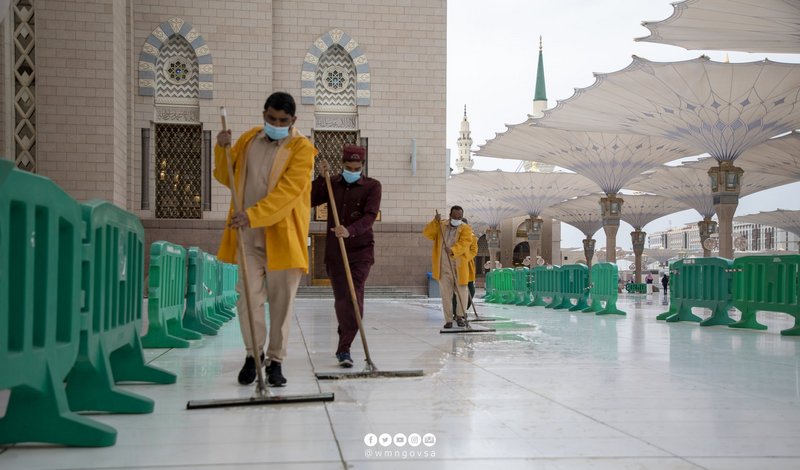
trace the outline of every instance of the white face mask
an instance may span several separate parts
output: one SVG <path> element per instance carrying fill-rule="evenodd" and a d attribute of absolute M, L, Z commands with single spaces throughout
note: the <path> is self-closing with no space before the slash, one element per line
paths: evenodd
<path fill-rule="evenodd" d="M 455 220 L 451 219 L 450 222 L 450 223 L 453 227 L 457 227 L 461 225 L 462 224 L 462 220 Z"/>

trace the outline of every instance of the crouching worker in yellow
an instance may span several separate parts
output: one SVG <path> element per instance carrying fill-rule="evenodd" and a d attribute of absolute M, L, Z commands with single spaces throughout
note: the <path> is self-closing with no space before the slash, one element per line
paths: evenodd
<path fill-rule="evenodd" d="M 470 276 L 469 262 L 473 233 L 469 225 L 462 223 L 463 209 L 459 206 L 453 206 L 450 211 L 450 218 L 443 222 L 438 212 L 430 223 L 423 229 L 423 235 L 434 242 L 432 252 L 432 277 L 438 280 L 440 289 L 445 320 L 444 328 L 452 328 L 454 315 L 458 326 L 466 326 L 465 319 L 465 305 L 469 297 L 467 284 Z M 455 292 L 457 300 L 455 314 L 451 302 Z"/>
<path fill-rule="evenodd" d="M 241 331 L 248 355 L 238 377 L 239 384 L 251 384 L 256 378 L 255 359 L 251 356 L 253 349 L 247 316 L 253 314 L 256 345 L 263 361 L 267 330 L 263 305 L 268 299 L 270 316 L 269 339 L 266 355 L 267 382 L 272 386 L 282 386 L 286 384 L 281 365 L 286 356 L 289 328 L 292 320 L 294 299 L 302 275 L 308 271 L 307 241 L 310 219 L 311 172 L 317 152 L 312 143 L 294 128 L 296 105 L 292 96 L 281 91 L 270 95 L 264 106 L 263 117 L 265 124 L 244 132 L 231 148 L 235 184 L 243 211 L 235 214 L 233 200 L 218 254 L 220 260 L 231 263 L 237 263 L 237 228 L 241 228 L 249 280 L 240 275 L 236 288 L 240 296 L 237 302 Z M 231 141 L 231 130 L 222 130 L 216 138 L 214 176 L 221 184 L 230 187 L 231 181 L 227 168 L 225 148 Z M 244 292 L 245 281 L 249 287 L 254 312 L 248 312 Z"/>

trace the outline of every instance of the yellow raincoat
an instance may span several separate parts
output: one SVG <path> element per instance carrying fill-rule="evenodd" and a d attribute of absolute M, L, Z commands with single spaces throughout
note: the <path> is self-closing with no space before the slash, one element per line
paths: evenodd
<path fill-rule="evenodd" d="M 317 150 L 308 139 L 292 127 L 290 135 L 277 151 L 269 177 L 267 195 L 252 206 L 245 208 L 252 228 L 264 227 L 269 270 L 280 270 L 300 267 L 304 273 L 308 273 L 308 259 L 307 242 L 310 220 L 310 202 L 311 174 Z M 235 182 L 240 203 L 243 199 L 243 183 L 245 179 L 247 147 L 264 127 L 257 127 L 244 132 L 231 148 Z M 234 204 L 231 200 L 226 226 L 217 256 L 222 262 L 236 263 L 237 231 L 228 226 L 234 211 Z M 215 162 L 214 177 L 222 184 L 231 187 L 224 147 L 215 146 Z"/>
<path fill-rule="evenodd" d="M 451 248 L 454 255 L 453 260 L 456 266 L 456 270 L 458 274 L 458 285 L 467 285 L 470 277 L 469 261 L 470 251 L 470 247 L 472 243 L 473 233 L 471 227 L 467 224 L 461 224 L 458 228 L 456 234 L 456 240 Z M 442 234 L 449 222 L 448 220 L 442 220 L 438 228 L 435 218 L 423 229 L 423 235 L 427 238 L 434 241 L 432 252 L 432 275 L 433 279 L 439 280 L 440 255 L 442 244 Z"/>
<path fill-rule="evenodd" d="M 472 240 L 468 257 L 469 259 L 469 267 L 470 271 L 469 280 L 470 282 L 474 282 L 476 278 L 476 258 L 478 251 L 478 239 L 474 232 L 472 234 Z"/>

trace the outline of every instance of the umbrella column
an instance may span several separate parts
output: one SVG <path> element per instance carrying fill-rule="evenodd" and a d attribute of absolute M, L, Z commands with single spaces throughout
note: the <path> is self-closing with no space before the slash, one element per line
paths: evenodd
<path fill-rule="evenodd" d="M 712 167 L 708 172 L 711 182 L 714 205 L 719 221 L 719 255 L 724 258 L 733 259 L 733 250 L 732 229 L 733 219 L 738 203 L 742 177 L 744 172 L 741 168 L 734 166 L 732 161 L 722 160 L 717 167 Z"/>
<path fill-rule="evenodd" d="M 642 256 L 645 244 L 646 233 L 639 229 L 637 229 L 629 235 L 631 235 L 632 245 L 635 256 L 635 283 L 641 283 L 642 265 Z"/>
<path fill-rule="evenodd" d="M 608 194 L 607 197 L 600 198 L 600 204 L 602 216 L 602 221 L 603 227 L 606 237 L 606 261 L 612 263 L 616 263 L 616 235 L 619 228 L 621 214 L 621 210 L 624 200 L 615 194 Z"/>
<path fill-rule="evenodd" d="M 532 214 L 526 222 L 527 234 L 527 238 L 530 249 L 530 257 L 534 265 L 540 252 L 542 225 L 543 227 L 543 219 Z"/>
<path fill-rule="evenodd" d="M 596 240 L 592 238 L 587 238 L 583 240 L 584 253 L 587 263 L 587 267 L 591 268 L 592 264 L 593 256 L 594 258 Z"/>
<path fill-rule="evenodd" d="M 711 257 L 711 250 L 706 247 L 706 240 L 710 239 L 712 234 L 717 233 L 717 222 L 712 220 L 710 218 L 706 218 L 698 223 L 700 242 L 703 249 L 703 257 Z"/>
<path fill-rule="evenodd" d="M 490 261 L 490 270 L 495 269 L 496 263 L 497 251 L 499 250 L 500 238 L 501 231 L 499 229 L 490 227 L 486 231 L 486 237 L 489 251 Z"/>

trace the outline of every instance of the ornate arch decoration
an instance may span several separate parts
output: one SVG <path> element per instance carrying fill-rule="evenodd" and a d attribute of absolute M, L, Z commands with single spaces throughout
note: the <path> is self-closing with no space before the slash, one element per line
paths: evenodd
<path fill-rule="evenodd" d="M 213 99 L 213 69 L 212 56 L 208 46 L 203 38 L 190 23 L 179 17 L 173 17 L 157 26 L 146 40 L 140 53 L 138 69 L 139 73 L 139 95 L 146 96 L 155 96 L 156 86 L 156 63 L 162 47 L 166 44 L 173 35 L 180 35 L 191 45 L 197 58 L 199 70 L 198 79 L 199 84 L 198 97 L 202 99 Z"/>
<path fill-rule="evenodd" d="M 320 58 L 331 46 L 338 44 L 349 54 L 356 68 L 356 106 L 369 106 L 371 99 L 370 86 L 371 82 L 369 65 L 366 56 L 358 43 L 351 36 L 339 29 L 333 29 L 316 39 L 313 44 L 308 50 L 302 67 L 301 90 L 301 104 L 315 104 L 316 92 L 316 75 Z"/>

